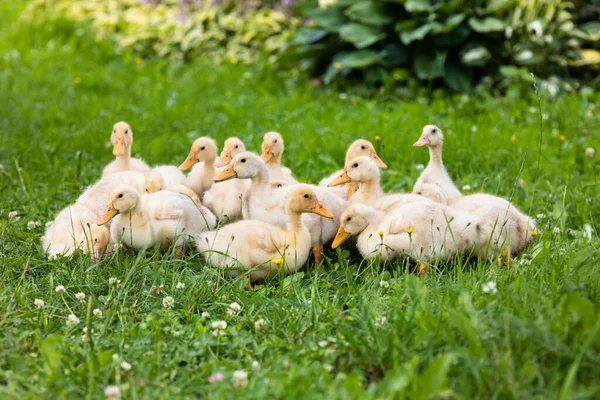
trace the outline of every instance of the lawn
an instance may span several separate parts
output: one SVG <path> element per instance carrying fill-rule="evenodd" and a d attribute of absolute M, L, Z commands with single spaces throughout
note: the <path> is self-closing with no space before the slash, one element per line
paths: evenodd
<path fill-rule="evenodd" d="M 332 89 L 314 91 L 307 78 L 276 73 L 262 66 L 187 64 L 135 59 L 133 55 L 116 51 L 109 42 L 95 43 L 92 31 L 66 22 L 30 26 L 17 20 L 24 2 L 0 3 L 0 192 L 0 397 L 5 398 L 103 398 L 106 386 L 119 385 L 123 398 L 267 398 L 597 398 L 600 394 L 600 264 L 598 230 L 598 155 L 586 157 L 586 147 L 600 149 L 600 95 L 566 95 L 538 102 L 534 89 L 517 99 L 431 94 L 408 101 L 381 94 L 370 100 Z M 134 153 L 152 164 L 181 164 L 196 136 L 212 136 L 220 145 L 228 136 L 238 136 L 256 152 L 265 131 L 279 130 L 287 141 L 284 161 L 301 181 L 314 182 L 342 166 L 346 147 L 354 138 L 380 139 L 377 151 L 390 168 L 381 175 L 386 191 L 410 191 L 428 157 L 426 150 L 411 147 L 426 123 L 437 123 L 446 133 L 444 161 L 457 186 L 467 192 L 483 191 L 504 196 L 530 215 L 542 214 L 538 239 L 512 265 L 460 260 L 435 266 L 422 279 L 401 262 L 391 265 L 363 262 L 353 246 L 327 252 L 325 264 L 316 270 L 310 265 L 297 275 L 275 278 L 246 291 L 243 279 L 229 280 L 204 264 L 192 248 L 180 260 L 170 254 L 121 250 L 97 263 L 81 255 L 49 261 L 39 244 L 45 223 L 99 177 L 103 166 L 113 158 L 108 143 L 113 122 L 127 120 L 135 132 Z M 211 322 L 226 320 L 225 336 L 213 336 Z M 233 380 L 235 370 L 246 370 L 248 383 Z M 224 381 L 209 384 L 209 376 L 221 372 Z M 487 282 L 496 282 L 497 292 L 482 290 Z M 227 313 L 233 301 L 241 306 L 239 313 Z M 79 324 L 68 323 L 70 313 L 79 318 Z M 20 219 L 9 221 L 9 212 L 16 211 Z M 75 296 L 85 292 L 84 303 Z"/>

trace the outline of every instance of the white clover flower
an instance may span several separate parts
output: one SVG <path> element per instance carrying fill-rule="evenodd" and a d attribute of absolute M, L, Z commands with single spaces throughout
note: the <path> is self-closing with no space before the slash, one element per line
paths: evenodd
<path fill-rule="evenodd" d="M 536 217 L 538 220 L 542 220 L 542 219 L 546 218 L 546 215 L 544 213 L 540 213 L 536 215 Z"/>
<path fill-rule="evenodd" d="M 171 308 L 173 307 L 175 302 L 172 296 L 165 296 L 167 297 L 163 298 L 162 303 L 164 308 Z"/>
<path fill-rule="evenodd" d="M 259 365 L 258 361 L 254 361 L 252 362 L 252 366 L 255 370 L 256 369 L 260 368 L 260 363 Z"/>
<path fill-rule="evenodd" d="M 222 321 L 213 321 L 211 325 L 213 329 L 213 335 L 216 336 L 223 336 L 226 334 L 224 330 L 227 328 L 227 323 L 228 322 L 220 320 Z"/>
<path fill-rule="evenodd" d="M 181 336 L 182 332 L 178 330 L 176 331 L 175 332 L 174 330 L 173 335 L 177 337 Z"/>
<path fill-rule="evenodd" d="M 121 283 L 121 280 L 120 280 L 115 277 L 110 277 L 108 281 L 109 285 L 113 286 Z"/>
<path fill-rule="evenodd" d="M 55 292 L 58 293 L 65 293 L 66 291 L 65 287 L 63 285 L 59 285 L 55 287 Z"/>
<path fill-rule="evenodd" d="M 5 168 L 3 164 L 0 164 L 0 173 L 3 172 L 5 172 Z"/>
<path fill-rule="evenodd" d="M 227 312 L 228 315 L 233 316 L 238 315 L 241 310 L 241 306 L 236 302 L 234 302 L 230 304 L 228 309 Z"/>
<path fill-rule="evenodd" d="M 120 360 L 120 355 L 118 353 L 114 353 L 112 356 L 113 361 L 115 362 L 119 362 Z"/>
<path fill-rule="evenodd" d="M 242 370 L 235 370 L 233 374 L 233 381 L 234 387 L 243 387 L 247 385 L 248 383 L 248 374 L 246 371 Z"/>
<path fill-rule="evenodd" d="M 553 234 L 556 235 L 560 235 L 561 233 L 561 231 L 559 227 L 555 227 L 553 230 Z"/>
<path fill-rule="evenodd" d="M 36 298 L 34 301 L 34 305 L 38 308 L 42 308 L 45 304 L 45 302 L 43 300 L 39 299 Z"/>
<path fill-rule="evenodd" d="M 210 313 L 209 313 L 205 311 L 206 312 L 202 312 L 201 317 L 201 319 L 205 320 L 206 319 L 210 318 Z"/>
<path fill-rule="evenodd" d="M 595 154 L 595 149 L 591 147 L 589 147 L 585 149 L 585 156 L 589 158 L 593 158 Z"/>
<path fill-rule="evenodd" d="M 218 383 L 222 381 L 223 381 L 224 377 L 222 374 L 223 373 L 216 372 L 218 373 L 213 373 L 208 379 L 209 383 L 214 384 Z"/>
<path fill-rule="evenodd" d="M 82 341 L 86 342 L 89 341 L 88 333 L 87 328 L 88 327 L 84 327 L 82 330 L 82 338 L 81 336 Z M 95 330 L 91 329 L 91 333 L 95 332 L 93 331 Z"/>
<path fill-rule="evenodd" d="M 81 303 L 85 303 L 85 297 L 86 297 L 85 293 L 81 292 L 80 292 L 75 295 L 76 299 L 78 299 Z"/>
<path fill-rule="evenodd" d="M 120 367 L 124 370 L 127 371 L 131 370 L 132 367 L 131 364 L 125 361 L 123 361 L 120 363 Z"/>
<path fill-rule="evenodd" d="M 536 20 L 529 24 L 529 30 L 537 36 L 540 37 L 543 35 L 543 31 L 542 26 L 540 22 Z"/>
<path fill-rule="evenodd" d="M 495 282 L 491 281 L 488 282 L 482 285 L 482 291 L 485 293 L 490 293 L 494 294 L 497 293 L 497 287 Z"/>
<path fill-rule="evenodd" d="M 95 308 L 93 311 L 93 315 L 97 317 L 101 317 L 102 315 L 102 310 L 99 308 Z"/>
<path fill-rule="evenodd" d="M 478 128 L 478 127 L 474 125 L 471 127 L 471 131 L 473 132 L 477 132 Z"/>
<path fill-rule="evenodd" d="M 261 319 L 256 320 L 254 324 L 254 327 L 256 332 L 260 332 L 264 331 L 266 324 L 266 320 L 263 318 L 259 318 Z"/>
<path fill-rule="evenodd" d="M 388 281 L 382 280 L 379 282 L 379 286 L 382 288 L 388 288 L 390 287 L 390 283 Z"/>
<path fill-rule="evenodd" d="M 375 326 L 378 330 L 379 329 L 386 323 L 387 319 L 384 315 L 383 317 L 380 317 L 376 318 L 375 322 Z"/>
<path fill-rule="evenodd" d="M 471 190 L 471 186 L 467 184 L 465 185 L 463 185 L 462 189 L 463 191 L 467 191 Z"/>
<path fill-rule="evenodd" d="M 185 287 L 185 283 L 181 282 L 178 282 L 176 286 L 176 289 L 179 290 L 183 290 Z"/>
<path fill-rule="evenodd" d="M 68 327 L 72 327 L 78 325 L 80 322 L 79 318 L 77 317 L 73 314 L 69 314 L 66 323 Z"/>
<path fill-rule="evenodd" d="M 331 372 L 333 370 L 333 366 L 329 364 L 324 364 L 323 367 L 326 371 Z"/>
<path fill-rule="evenodd" d="M 39 221 L 35 221 L 31 220 L 29 222 L 28 220 L 27 226 L 28 230 L 32 230 L 40 227 L 41 225 Z"/>
<path fill-rule="evenodd" d="M 532 59 L 534 56 L 533 52 L 530 50 L 523 50 L 515 56 L 515 60 L 522 62 L 525 61 Z"/>
<path fill-rule="evenodd" d="M 106 397 L 106 399 L 115 400 L 120 399 L 121 395 L 120 389 L 119 386 L 113 385 L 109 386 L 107 386 L 104 391 L 104 393 Z"/>
<path fill-rule="evenodd" d="M 415 167 L 418 170 L 422 170 L 426 167 L 422 164 L 416 164 Z"/>
<path fill-rule="evenodd" d="M 16 211 L 10 211 L 8 215 L 8 220 L 11 222 L 16 222 L 20 221 L 21 218 L 18 216 L 18 212 Z"/>
<path fill-rule="evenodd" d="M 318 346 L 322 348 L 329 346 L 330 343 L 326 340 L 322 340 L 318 342 Z"/>

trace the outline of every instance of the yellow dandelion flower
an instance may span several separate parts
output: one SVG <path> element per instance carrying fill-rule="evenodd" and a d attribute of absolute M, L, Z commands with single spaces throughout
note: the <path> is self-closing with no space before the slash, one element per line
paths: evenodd
<path fill-rule="evenodd" d="M 516 135 L 512 135 L 510 138 L 511 141 L 516 141 L 517 138 Z"/>
<path fill-rule="evenodd" d="M 561 142 L 564 142 L 566 139 L 567 138 L 563 135 L 559 135 L 561 136 L 559 138 Z"/>
<path fill-rule="evenodd" d="M 406 231 L 408 234 L 412 234 L 414 230 L 414 229 L 413 227 L 409 227 Z"/>
<path fill-rule="evenodd" d="M 75 80 L 74 80 L 76 84 L 80 84 L 82 80 L 81 79 L 80 77 L 76 77 Z"/>
<path fill-rule="evenodd" d="M 283 263 L 284 259 L 282 258 L 277 258 L 272 260 L 271 260 L 274 264 L 279 265 Z"/>
<path fill-rule="evenodd" d="M 343 65 L 339 62 L 335 62 L 334 61 L 333 66 L 336 69 L 340 69 L 342 66 Z"/>
<path fill-rule="evenodd" d="M 375 136 L 375 140 L 376 142 L 380 142 L 381 141 L 381 137 L 379 136 Z"/>
<path fill-rule="evenodd" d="M 384 231 L 379 231 L 378 233 L 380 237 L 383 237 L 384 235 Z"/>
<path fill-rule="evenodd" d="M 141 59 L 140 57 L 135 57 L 134 61 L 136 65 L 137 64 L 140 64 L 142 60 Z"/>
<path fill-rule="evenodd" d="M 536 230 L 531 230 L 530 233 L 531 236 L 536 236 L 538 235 L 538 231 Z"/>
<path fill-rule="evenodd" d="M 502 261 L 502 257 L 498 257 L 497 261 L 499 261 L 497 262 L 501 264 L 503 260 Z"/>
<path fill-rule="evenodd" d="M 234 65 L 238 64 L 239 62 L 239 60 L 237 58 L 233 57 L 229 59 L 230 63 Z"/>

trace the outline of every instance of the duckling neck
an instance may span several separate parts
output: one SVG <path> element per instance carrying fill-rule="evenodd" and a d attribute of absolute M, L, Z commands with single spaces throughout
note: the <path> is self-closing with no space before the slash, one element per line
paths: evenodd
<path fill-rule="evenodd" d="M 352 198 L 356 197 L 354 203 L 361 203 L 366 204 L 374 201 L 380 197 L 382 193 L 381 190 L 380 185 L 378 180 L 372 180 L 370 181 L 361 182 L 359 188 L 357 192 Z"/>
<path fill-rule="evenodd" d="M 290 246 L 296 247 L 299 239 L 304 228 L 301 219 L 301 214 L 296 211 L 290 210 L 288 207 L 286 210 L 287 223 L 286 221 L 286 244 Z"/>
<path fill-rule="evenodd" d="M 212 187 L 214 175 L 215 175 L 215 166 L 216 158 L 212 158 L 205 161 L 204 162 L 204 169 L 203 171 L 204 173 L 202 177 L 202 183 L 203 187 L 208 188 Z"/>
<path fill-rule="evenodd" d="M 127 147 L 123 155 L 117 156 L 116 157 L 116 161 L 115 163 L 119 166 L 126 168 L 129 163 L 129 161 L 131 157 L 131 146 Z"/>
<path fill-rule="evenodd" d="M 442 163 L 442 149 L 441 145 L 437 145 L 435 146 L 431 146 L 429 147 L 430 159 L 429 164 L 432 165 L 441 165 Z"/>
<path fill-rule="evenodd" d="M 281 164 L 281 160 L 282 154 L 274 154 L 268 163 L 271 166 L 278 166 Z"/>
<path fill-rule="evenodd" d="M 270 176 L 266 165 L 261 163 L 258 174 L 251 178 L 252 186 L 256 189 L 264 189 L 265 187 L 270 188 Z"/>

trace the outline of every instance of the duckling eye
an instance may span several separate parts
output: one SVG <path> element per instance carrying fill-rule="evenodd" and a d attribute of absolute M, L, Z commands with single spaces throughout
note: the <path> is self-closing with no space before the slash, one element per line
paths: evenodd
<path fill-rule="evenodd" d="M 235 147 L 236 149 L 239 148 L 239 145 L 236 145 Z"/>
<path fill-rule="evenodd" d="M 435 127 L 432 131 L 433 135 L 434 134 L 438 131 L 437 130 Z"/>
<path fill-rule="evenodd" d="M 128 134 L 128 130 L 125 130 L 125 134 Z"/>
<path fill-rule="evenodd" d="M 349 217 L 345 220 L 349 222 L 350 220 L 351 222 L 351 219 L 353 218 Z"/>
<path fill-rule="evenodd" d="M 118 196 L 118 198 L 123 198 L 123 193 L 120 193 Z"/>
<path fill-rule="evenodd" d="M 278 185 L 277 183 L 277 187 L 280 188 L 283 186 L 280 182 Z"/>
<path fill-rule="evenodd" d="M 117 134 L 116 133 L 116 129 L 112 131 L 114 132 L 113 133 Z"/>
<path fill-rule="evenodd" d="M 242 163 L 246 163 L 246 159 L 244 158 L 242 158 L 241 161 Z"/>
<path fill-rule="evenodd" d="M 94 242 L 96 242 L 97 244 L 98 240 L 97 238 L 96 238 L 94 238 Z"/>
<path fill-rule="evenodd" d="M 366 146 L 362 145 L 361 148 L 363 150 L 367 149 L 366 148 Z"/>
<path fill-rule="evenodd" d="M 274 143 L 277 143 L 278 141 L 279 140 L 274 140 Z"/>
<path fill-rule="evenodd" d="M 358 163 L 354 163 L 353 166 L 353 168 L 356 168 L 360 165 Z"/>
<path fill-rule="evenodd" d="M 205 146 L 202 146 L 200 150 L 205 150 Z"/>
<path fill-rule="evenodd" d="M 308 194 L 304 194 L 304 198 L 307 199 L 309 199 L 310 196 Z"/>

